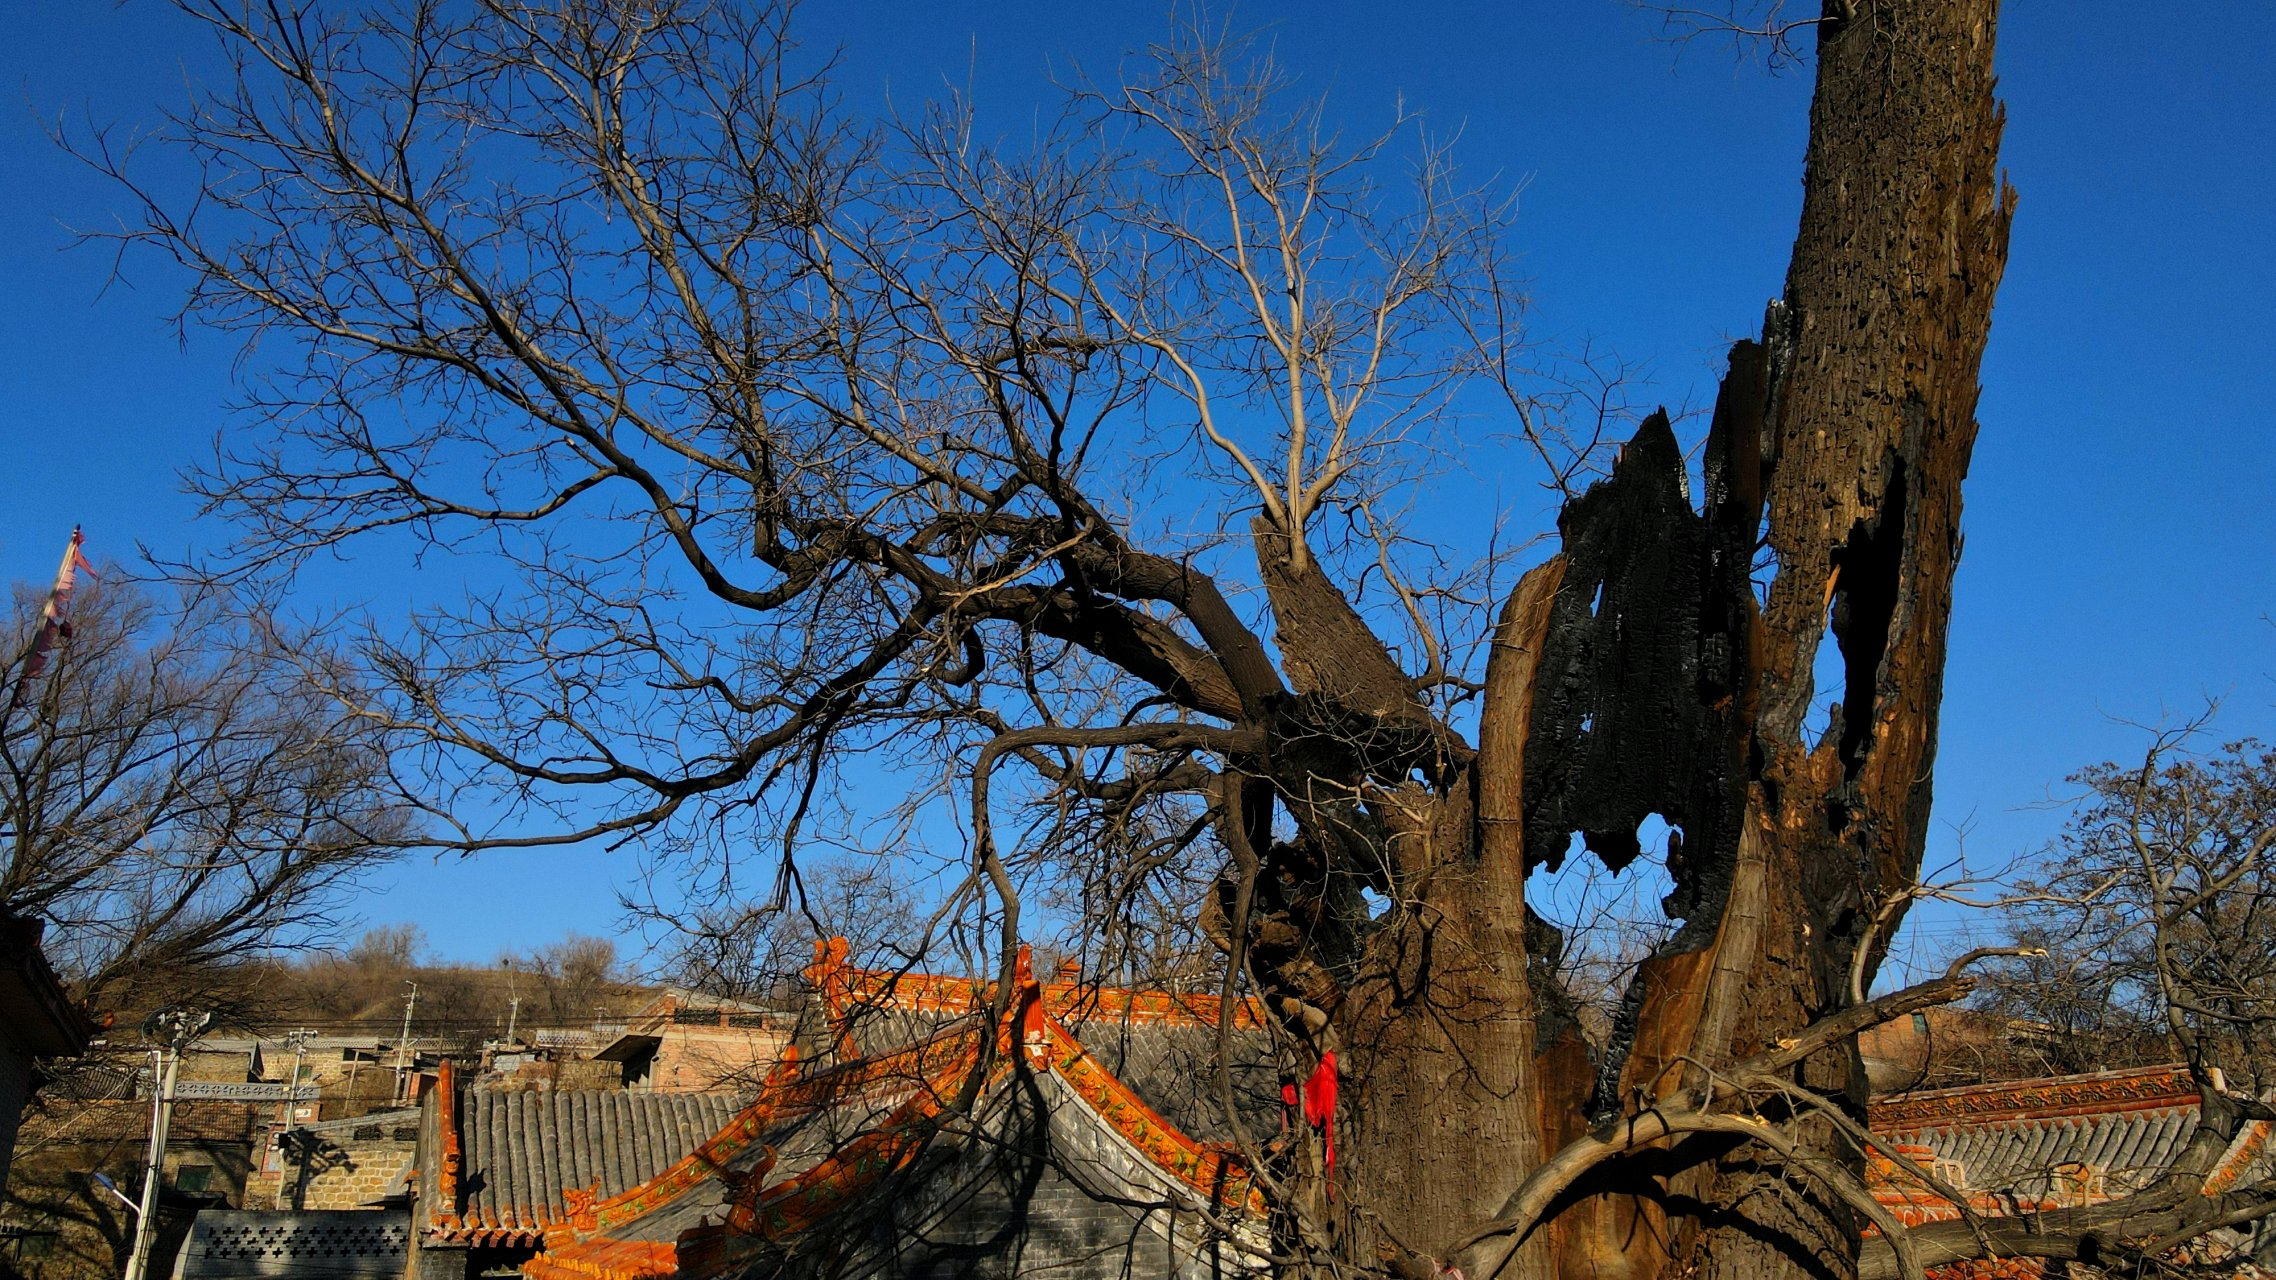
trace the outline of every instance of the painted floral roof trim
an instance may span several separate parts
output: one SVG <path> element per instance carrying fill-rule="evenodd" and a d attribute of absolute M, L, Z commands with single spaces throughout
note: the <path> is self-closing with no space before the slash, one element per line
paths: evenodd
<path fill-rule="evenodd" d="M 1145 1103 L 1127 1084 L 1107 1070 L 1062 1023 L 1050 1018 L 1044 1028 L 1050 1038 L 1040 1049 L 1047 1065 L 1069 1083 L 1083 1101 L 1154 1164 L 1200 1193 L 1203 1203 L 1235 1208 L 1262 1218 L 1268 1207 L 1237 1153 L 1220 1147 L 1198 1143 Z"/>
<path fill-rule="evenodd" d="M 2051 1077 L 1905 1093 L 1874 1101 L 1869 1106 L 1869 1121 L 1876 1131 L 1909 1129 L 1934 1125 L 2114 1112 L 2142 1108 L 2198 1105 L 2201 1096 L 2186 1069 L 2178 1064 L 2060 1077 Z"/>
<path fill-rule="evenodd" d="M 599 1240 L 571 1242 L 550 1249 L 525 1263 L 522 1269 L 529 1280 L 665 1280 L 678 1274 L 677 1246 L 672 1242 Z"/>
<path fill-rule="evenodd" d="M 572 1213 L 570 1225 L 580 1233 L 600 1232 L 627 1223 L 665 1205 L 712 1177 L 728 1175 L 730 1162 L 771 1125 L 790 1099 L 784 1086 L 796 1073 L 797 1051 L 790 1046 L 770 1069 L 758 1097 L 720 1130 L 654 1178 L 594 1204 L 590 1192 L 578 1193 L 580 1210 L 590 1203 L 589 1210 Z"/>
<path fill-rule="evenodd" d="M 727 1224 L 733 1230 L 781 1241 L 806 1230 L 883 1177 L 902 1168 L 921 1151 L 933 1125 L 967 1072 L 979 1063 L 976 1039 L 968 1053 L 888 1115 L 875 1129 L 861 1135 L 815 1165 L 780 1182 L 764 1186 L 763 1171 L 748 1179 L 730 1202 Z M 1006 1071 L 1008 1054 L 999 1052 L 988 1085 L 994 1084 Z"/>

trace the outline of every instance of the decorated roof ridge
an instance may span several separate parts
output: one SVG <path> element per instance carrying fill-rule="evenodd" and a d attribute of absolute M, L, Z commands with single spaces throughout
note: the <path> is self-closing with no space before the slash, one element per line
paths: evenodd
<path fill-rule="evenodd" d="M 446 1056 L 439 1065 L 436 1087 L 439 1156 L 436 1200 L 430 1226 L 440 1228 L 457 1225 L 459 1211 L 459 1184 L 463 1166 L 463 1156 L 458 1121 L 458 1101 L 453 1060 Z"/>
<path fill-rule="evenodd" d="M 808 983 L 821 995 L 832 1017 L 841 1019 L 855 1006 L 924 1013 L 965 1013 L 984 1007 L 995 988 L 995 981 L 893 969 L 867 969 L 850 964 L 847 940 L 835 937 L 817 942 L 815 963 L 803 972 Z M 1044 1008 L 1056 1019 L 1120 1021 L 1136 1025 L 1216 1026 L 1223 1003 L 1218 995 L 1121 988 L 1080 980 L 1056 979 L 1038 983 Z M 1247 1029 L 1265 1026 L 1266 1007 L 1255 997 L 1244 997 L 1234 1002 L 1234 1027 Z M 1022 946 L 1020 966 L 1031 964 L 1029 949 Z"/>
<path fill-rule="evenodd" d="M 982 1089 L 996 1085 L 1021 1055 L 1032 1068 L 1057 1072 L 1081 1101 L 1166 1175 L 1199 1191 L 1204 1203 L 1235 1206 L 1262 1215 L 1263 1200 L 1236 1156 L 1198 1143 L 1152 1109 L 1099 1062 L 1048 1005 L 1048 986 L 1033 979 L 1031 953 L 1024 946 L 1015 961 L 1015 978 L 1027 993 L 1009 1008 L 997 1029 L 995 1061 Z M 954 1088 L 976 1061 L 975 1042 L 959 1060 L 948 1065 L 876 1127 L 817 1164 L 780 1183 L 762 1187 L 763 1177 L 752 1177 L 733 1200 L 728 1221 L 729 1228 L 779 1239 L 804 1231 L 852 1195 L 905 1165 L 916 1153 Z M 826 943 L 820 952 L 824 964 L 835 949 Z"/>
<path fill-rule="evenodd" d="M 522 1271 L 531 1280 L 663 1280 L 678 1273 L 677 1245 L 673 1242 L 597 1239 L 567 1242 L 549 1248 L 523 1263 Z"/>
<path fill-rule="evenodd" d="M 452 1240 L 480 1246 L 529 1244 L 541 1242 L 548 1222 L 542 1205 L 534 1210 L 519 1204 L 506 1207 L 502 1216 L 488 1213 L 470 1216 L 460 1200 L 464 1158 L 455 1071 L 452 1059 L 445 1057 L 439 1065 L 436 1085 L 438 1137 L 441 1150 L 435 1207 L 427 1229 Z"/>
<path fill-rule="evenodd" d="M 2196 1086 L 2183 1065 L 2168 1065 L 2068 1076 L 2046 1077 L 1890 1095 L 1868 1104 L 1871 1127 L 1888 1132 L 1945 1124 L 2130 1111 L 2150 1108 L 2195 1106 L 2200 1100 Z"/>
<path fill-rule="evenodd" d="M 654 1178 L 605 1201 L 591 1203 L 589 1191 L 574 1193 L 574 1212 L 540 1237 L 550 1255 L 562 1227 L 574 1234 L 561 1242 L 563 1269 L 524 1265 L 530 1280 L 645 1280 L 638 1270 L 604 1270 L 624 1258 L 665 1267 L 659 1274 L 671 1274 L 677 1263 L 658 1254 L 606 1252 L 610 1246 L 645 1244 L 618 1240 L 604 1233 L 664 1207 L 714 1175 L 741 1184 L 730 1198 L 730 1222 L 749 1232 L 764 1214 L 786 1234 L 802 1230 L 842 1198 L 902 1164 L 917 1150 L 908 1129 L 940 1113 L 942 1101 L 978 1059 L 978 1026 L 970 1022 L 940 1030 L 913 1045 L 881 1055 L 802 1070 L 794 1046 L 770 1070 L 757 1098 L 690 1154 Z M 726 1163 L 777 1119 L 846 1098 L 848 1093 L 889 1077 L 913 1082 L 917 1089 L 877 1127 L 802 1174 L 772 1186 L 762 1185 L 772 1153 L 753 1170 L 738 1177 Z M 998 1030 L 999 1066 L 1007 1060 L 1029 1001 L 1009 1012 Z"/>
<path fill-rule="evenodd" d="M 945 1025 L 906 1045 L 880 1053 L 849 1057 L 794 1073 L 779 1083 L 778 1115 L 786 1117 L 823 1109 L 886 1080 L 919 1085 L 937 1076 L 937 1060 L 962 1054 L 966 1042 L 978 1040 L 986 1028 L 975 1016 Z"/>
<path fill-rule="evenodd" d="M 1242 1209 L 1261 1217 L 1268 1208 L 1239 1156 L 1228 1149 L 1195 1140 L 1147 1104 L 1126 1083 L 1105 1068 L 1065 1025 L 1046 1013 L 1049 1042 L 1044 1048 L 1044 1066 L 1058 1074 L 1088 1107 L 1163 1172 L 1201 1193 L 1204 1203 Z"/>
<path fill-rule="evenodd" d="M 592 1198 L 599 1187 L 571 1192 L 570 1226 L 581 1235 L 598 1232 L 640 1217 L 678 1198 L 710 1177 L 728 1173 L 728 1163 L 771 1125 L 785 1100 L 787 1083 L 798 1074 L 797 1048 L 788 1045 L 764 1077 L 756 1098 L 719 1130 L 655 1177 L 596 1203 Z M 623 1277 L 609 1277 L 605 1280 L 627 1280 Z"/>
<path fill-rule="evenodd" d="M 659 1209 L 714 1175 L 731 1182 L 725 1230 L 779 1240 L 801 1233 L 882 1178 L 904 1167 L 921 1150 L 936 1121 L 979 1062 L 980 1028 L 970 1022 L 944 1029 L 905 1049 L 810 1070 L 790 1058 L 771 1072 L 759 1098 L 711 1139 L 665 1173 L 562 1224 L 586 1234 L 554 1250 L 561 1266 L 524 1266 L 530 1280 L 646 1280 L 669 1272 L 630 1269 L 667 1261 L 661 1253 L 608 1252 L 610 1245 L 642 1243 L 614 1240 L 604 1232 Z M 1023 947 L 1014 972 L 1025 995 L 1006 1010 L 995 1029 L 995 1052 L 982 1092 L 997 1085 L 1022 1058 L 1033 1068 L 1057 1072 L 1081 1101 L 1164 1173 L 1199 1192 L 1204 1202 L 1263 1215 L 1265 1202 L 1236 1154 L 1196 1141 L 1155 1111 L 1100 1063 L 1046 1005 L 1044 985 L 1033 980 L 1028 950 Z M 771 1185 L 765 1181 L 773 1156 L 739 1176 L 725 1162 L 794 1105 L 823 1105 L 846 1096 L 848 1078 L 867 1084 L 891 1074 L 910 1080 L 909 1065 L 930 1066 L 912 1093 L 877 1124 L 809 1168 Z"/>
<path fill-rule="evenodd" d="M 2266 1148 L 2274 1126 L 2269 1121 L 2252 1121 L 2245 1126 L 2208 1178 L 2203 1193 L 2209 1196 L 2224 1194 L 2232 1189 L 2243 1173 Z"/>
<path fill-rule="evenodd" d="M 601 1245 L 613 1242 L 605 1233 L 662 1208 L 711 1177 L 737 1178 L 728 1163 L 774 1122 L 843 1100 L 849 1092 L 888 1078 L 914 1083 L 918 1097 L 935 1096 L 973 1062 L 976 1037 L 970 1024 L 943 1029 L 913 1045 L 882 1055 L 804 1070 L 792 1045 L 769 1071 L 756 1098 L 710 1138 L 655 1177 L 606 1199 L 594 1201 L 592 1189 L 569 1189 L 570 1213 L 549 1223 L 548 1246 L 564 1227 L 572 1234 L 562 1245 Z M 929 1065 L 934 1070 L 921 1076 L 916 1069 Z M 756 1171 L 761 1177 L 771 1158 Z"/>
<path fill-rule="evenodd" d="M 950 1096 L 979 1060 L 980 1038 L 970 1036 L 959 1053 L 870 1130 L 852 1139 L 811 1167 L 771 1186 L 763 1181 L 771 1160 L 745 1177 L 730 1196 L 726 1225 L 737 1231 L 778 1241 L 806 1230 L 858 1192 L 905 1165 L 919 1151 Z M 983 1091 L 1007 1073 L 1016 1044 L 1012 1032 L 1019 1024 L 1019 1011 L 1014 1010 L 999 1024 L 996 1053 Z"/>

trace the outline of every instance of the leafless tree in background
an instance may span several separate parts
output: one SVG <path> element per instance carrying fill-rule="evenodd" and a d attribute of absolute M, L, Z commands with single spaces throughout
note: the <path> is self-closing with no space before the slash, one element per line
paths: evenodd
<path fill-rule="evenodd" d="M 1863 995 L 1920 868 L 1976 381 L 2013 203 L 1998 178 L 1992 0 L 1836 0 L 1823 10 L 1801 232 L 1762 341 L 1737 344 L 1706 442 L 1700 503 L 1668 420 L 1648 419 L 1610 462 L 1617 396 L 1528 365 L 1499 197 L 1470 187 L 1411 121 L 1354 143 L 1255 46 L 1186 37 L 1072 97 L 1028 147 L 990 143 L 961 102 L 882 122 L 846 113 L 778 9 L 759 5 L 432 3 L 299 11 L 184 0 L 217 31 L 236 69 L 167 135 L 204 170 L 196 198 L 139 185 L 123 146 L 80 144 L 140 205 L 126 238 L 175 258 L 194 280 L 184 321 L 259 335 L 276 368 L 204 490 L 244 526 L 217 576 L 286 572 L 341 544 L 404 544 L 483 558 L 464 595 L 369 633 L 361 657 L 382 688 L 338 693 L 396 742 L 456 849 L 630 838 L 732 858 L 763 842 L 788 863 L 835 798 L 875 796 L 905 835 L 952 830 L 970 858 L 932 917 L 1003 966 L 1051 896 L 1099 921 L 1208 877 L 1196 922 L 1227 956 L 1218 989 L 1269 998 L 1296 1075 L 1333 1050 L 1346 1072 L 1346 1156 L 1331 1200 L 1316 1141 L 1263 1161 L 1289 1272 L 1775 1276 L 1855 1271 L 1863 1223 L 1885 1230 L 1867 1268 L 1919 1262 L 1863 1186 L 1856 1031 L 1969 990 L 1958 972 L 1873 1001 Z M 1666 869 L 1668 936 L 1637 967 L 1601 1044 L 1571 1024 L 1557 929 L 1527 881 L 1576 859 Z M 1488 402 L 1564 499 L 1559 550 L 1509 582 L 1522 539 L 1476 536 L 1487 555 L 1447 555 L 1449 511 L 1418 511 Z M 1820 645 L 1839 647 L 1843 687 L 1825 730 L 1807 724 Z M 1637 840 L 1652 814 L 1670 830 L 1663 851 Z"/>
<path fill-rule="evenodd" d="M 2156 734 L 2140 762 L 2098 764 L 2071 777 L 2085 792 L 2063 834 L 2026 888 L 2044 900 L 2017 913 L 2017 938 L 2048 949 L 2044 963 L 2002 966 L 1987 987 L 2022 1013 L 2056 1026 L 2096 1068 L 2120 1065 L 2146 1035 L 2158 1038 L 2166 1059 L 2199 1059 L 2223 1072 L 2233 1087 L 2254 1096 L 2276 1089 L 2276 848 L 2276 752 L 2251 739 L 2204 748 L 2207 723 L 2203 720 Z M 2075 1011 L 2099 1004 L 2100 1018 Z"/>
<path fill-rule="evenodd" d="M 239 1004 L 247 965 L 274 950 L 325 940 L 360 877 L 414 834 L 405 809 L 391 803 L 384 743 L 370 725 L 304 677 L 318 651 L 260 621 L 203 601 L 169 609 L 133 586 L 108 584 L 80 592 L 70 638 L 57 645 L 22 701 L 0 724 L 0 908 L 50 921 L 46 947 L 88 1008 L 135 1013 L 182 999 Z M 14 686 L 37 623 L 38 596 L 18 590 L 7 679 Z"/>
<path fill-rule="evenodd" d="M 711 900 L 687 915 L 667 911 L 652 903 L 629 903 L 635 916 L 667 927 L 658 977 L 667 982 L 731 999 L 788 1003 L 800 995 L 800 975 L 814 962 L 817 942 L 834 936 L 847 939 L 850 961 L 867 967 L 903 969 L 920 959 L 910 948 L 922 934 L 920 915 L 907 887 L 894 881 L 890 867 L 873 860 L 813 862 L 801 869 L 797 905 L 784 910 L 767 910 L 763 902 Z"/>
<path fill-rule="evenodd" d="M 560 941 L 537 950 L 526 962 L 526 969 L 536 976 L 543 998 L 542 1013 L 556 1025 L 570 1025 L 591 1021 L 596 1015 L 598 1002 L 620 985 L 616 944 L 609 939 L 572 933 Z"/>
<path fill-rule="evenodd" d="M 2025 1222 L 1947 1223 L 1915 1229 L 1911 1244 L 1932 1262 L 1954 1245 L 1975 1253 L 1979 1238 L 1995 1241 L 1999 1253 L 2090 1260 L 2109 1274 L 2234 1274 L 2236 1256 L 2224 1247 L 2198 1253 L 2196 1263 L 2159 1255 L 2217 1231 L 2249 1227 L 2276 1209 L 2276 1179 L 2206 1194 L 2206 1180 L 2249 1122 L 2276 1119 L 2276 958 L 2276 755 L 2253 740 L 2202 750 L 2208 717 L 2154 734 L 2140 762 L 2095 764 L 2071 778 L 2085 790 L 2062 836 L 2021 885 L 2010 910 L 2016 954 L 1994 960 L 1982 977 L 1978 1007 L 2032 1025 L 2034 1034 L 2010 1038 L 2011 1065 L 2076 1071 L 2181 1061 L 2202 1099 L 2198 1125 L 2176 1163 L 2122 1198 Z M 1869 1275 L 1896 1275 L 1892 1259 L 1879 1256 Z"/>

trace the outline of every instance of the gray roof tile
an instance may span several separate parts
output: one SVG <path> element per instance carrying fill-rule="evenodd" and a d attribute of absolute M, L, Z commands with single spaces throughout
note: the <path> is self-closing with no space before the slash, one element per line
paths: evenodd
<path fill-rule="evenodd" d="M 463 1215 L 470 1225 L 530 1225 L 567 1217 L 569 1191 L 596 1188 L 601 1200 L 642 1184 L 666 1170 L 730 1121 L 750 1099 L 741 1094 L 592 1091 L 540 1092 L 469 1090 L 460 1104 Z"/>

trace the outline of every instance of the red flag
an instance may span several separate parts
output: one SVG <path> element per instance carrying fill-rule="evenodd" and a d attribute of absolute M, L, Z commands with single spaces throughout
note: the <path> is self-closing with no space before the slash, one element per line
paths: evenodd
<path fill-rule="evenodd" d="M 75 525 L 53 586 L 41 612 L 42 621 L 11 696 L 8 710 L 13 711 L 22 704 L 29 681 L 45 669 L 49 653 L 57 642 L 72 636 L 68 608 L 78 572 L 83 571 L 95 579 L 100 576 L 82 552 L 83 534 Z"/>

